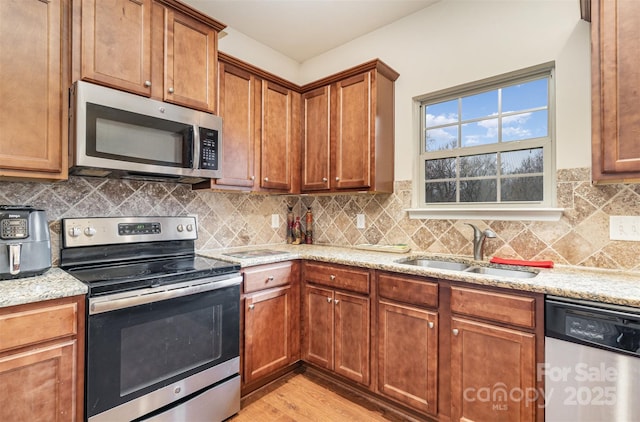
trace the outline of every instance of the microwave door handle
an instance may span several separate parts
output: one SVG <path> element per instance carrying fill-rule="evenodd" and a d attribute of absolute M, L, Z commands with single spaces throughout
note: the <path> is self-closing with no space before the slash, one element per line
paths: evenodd
<path fill-rule="evenodd" d="M 199 131 L 197 126 L 191 126 L 189 132 L 190 138 L 188 141 L 191 146 L 191 150 L 190 165 L 192 170 L 195 170 L 199 168 L 199 164 L 201 160 L 201 145 Z"/>

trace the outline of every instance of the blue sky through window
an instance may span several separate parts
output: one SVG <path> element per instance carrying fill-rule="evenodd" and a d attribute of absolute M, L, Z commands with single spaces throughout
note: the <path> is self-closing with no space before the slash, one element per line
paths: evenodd
<path fill-rule="evenodd" d="M 547 77 L 527 82 L 434 104 L 430 104 L 425 107 L 425 151 L 435 151 L 463 147 L 469 147 L 548 136 L 548 87 L 549 81 Z M 502 105 L 499 111 L 500 95 Z"/>

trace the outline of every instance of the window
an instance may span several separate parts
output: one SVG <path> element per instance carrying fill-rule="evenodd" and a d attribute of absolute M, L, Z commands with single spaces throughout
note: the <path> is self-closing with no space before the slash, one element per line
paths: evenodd
<path fill-rule="evenodd" d="M 548 208 L 554 203 L 555 166 L 553 154 L 554 110 L 553 67 L 548 64 L 533 68 L 439 92 L 416 99 L 420 112 L 420 150 L 418 166 L 420 173 L 417 185 L 419 209 L 435 209 L 444 208 L 448 210 L 491 209 L 495 210 L 514 209 Z"/>

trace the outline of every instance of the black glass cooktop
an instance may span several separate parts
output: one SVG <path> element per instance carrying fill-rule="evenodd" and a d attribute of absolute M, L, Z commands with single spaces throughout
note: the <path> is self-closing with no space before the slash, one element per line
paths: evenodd
<path fill-rule="evenodd" d="M 66 269 L 69 273 L 89 286 L 89 295 L 93 296 L 169 284 L 234 273 L 240 271 L 240 265 L 215 259 L 198 256 L 175 257 L 124 262 L 116 264 L 112 263 L 85 266 Z"/>

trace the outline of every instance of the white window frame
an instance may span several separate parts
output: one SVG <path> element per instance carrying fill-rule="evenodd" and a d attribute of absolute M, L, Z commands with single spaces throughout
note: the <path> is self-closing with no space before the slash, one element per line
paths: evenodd
<path fill-rule="evenodd" d="M 512 72 L 483 80 L 462 85 L 413 98 L 416 157 L 413 182 L 412 208 L 407 210 L 411 219 L 451 219 L 512 220 L 558 221 L 564 209 L 555 207 L 556 203 L 555 120 L 555 65 L 553 61 L 536 66 Z M 548 137 L 468 147 L 463 150 L 464 154 L 458 154 L 461 150 L 450 150 L 426 152 L 424 142 L 425 127 L 423 107 L 426 103 L 437 103 L 493 90 L 520 82 L 526 82 L 549 76 L 548 119 Z M 450 203 L 442 204 L 425 202 L 425 160 L 534 148 L 543 147 L 543 201 L 496 203 Z"/>

